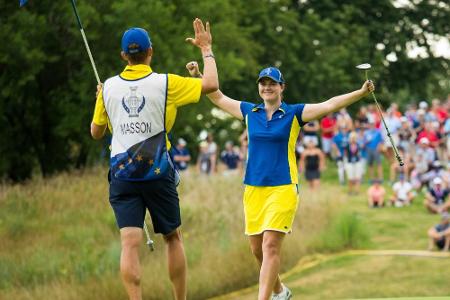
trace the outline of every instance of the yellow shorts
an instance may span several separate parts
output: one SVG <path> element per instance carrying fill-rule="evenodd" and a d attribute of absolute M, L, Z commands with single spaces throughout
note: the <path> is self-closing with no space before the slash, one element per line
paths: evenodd
<path fill-rule="evenodd" d="M 263 187 L 246 185 L 243 199 L 245 219 L 245 235 L 255 235 L 260 234 L 267 230 L 270 230 L 288 233 L 292 232 L 292 225 L 299 201 L 297 184 L 290 184 L 288 185 Z"/>

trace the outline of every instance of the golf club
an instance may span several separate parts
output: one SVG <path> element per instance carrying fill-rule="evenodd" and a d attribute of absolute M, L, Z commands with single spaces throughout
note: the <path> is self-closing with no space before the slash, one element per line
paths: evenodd
<path fill-rule="evenodd" d="M 144 218 L 144 230 L 147 238 L 147 242 L 146 243 L 150 250 L 150 251 L 154 251 L 154 242 L 151 238 L 150 235 L 147 225 Z"/>
<path fill-rule="evenodd" d="M 393 140 L 390 132 L 387 126 L 383 116 L 381 108 L 377 100 L 374 92 L 372 91 L 371 93 L 381 118 L 389 139 L 394 151 L 396 158 L 398 162 L 401 167 L 405 164 L 404 163 L 398 152 L 398 150 Z M 372 66 L 368 63 L 362 63 L 364 64 L 357 65 L 356 68 L 360 70 L 364 70 L 365 74 L 366 80 L 370 80 L 368 78 L 368 70 L 370 70 Z"/>
<path fill-rule="evenodd" d="M 76 7 L 75 0 L 71 0 L 72 5 L 77 21 L 85 46 L 87 52 L 90 59 L 91 64 L 97 81 L 97 85 L 101 83 L 96 67 L 90 48 L 84 31 L 78 12 Z"/>

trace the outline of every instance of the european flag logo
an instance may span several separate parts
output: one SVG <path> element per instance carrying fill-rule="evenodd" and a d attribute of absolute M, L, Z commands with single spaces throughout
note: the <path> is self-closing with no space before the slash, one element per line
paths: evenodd
<path fill-rule="evenodd" d="M 19 1 L 20 7 L 21 7 L 25 5 L 28 1 L 29 0 L 21 0 Z"/>

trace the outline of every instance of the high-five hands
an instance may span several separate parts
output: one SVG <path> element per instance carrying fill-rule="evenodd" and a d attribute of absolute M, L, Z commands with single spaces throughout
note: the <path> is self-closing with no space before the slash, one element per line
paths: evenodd
<path fill-rule="evenodd" d="M 202 77 L 202 73 L 200 72 L 198 63 L 196 61 L 192 61 L 186 64 L 186 68 L 188 71 L 191 77 Z"/>
<path fill-rule="evenodd" d="M 186 41 L 202 49 L 206 50 L 210 50 L 212 43 L 212 37 L 211 35 L 209 22 L 206 22 L 206 29 L 202 21 L 198 18 L 197 18 L 193 21 L 193 25 L 195 36 L 194 38 L 186 38 Z"/>

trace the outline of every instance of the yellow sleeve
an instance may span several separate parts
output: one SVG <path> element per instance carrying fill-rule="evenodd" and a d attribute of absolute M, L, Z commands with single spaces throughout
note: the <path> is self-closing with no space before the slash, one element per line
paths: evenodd
<path fill-rule="evenodd" d="M 168 74 L 168 88 L 167 101 L 168 105 L 172 104 L 178 107 L 192 103 L 196 103 L 200 100 L 202 84 L 201 83 L 201 79 L 197 78 L 183 77 L 176 75 L 172 74 Z"/>
<path fill-rule="evenodd" d="M 96 101 L 93 117 L 92 122 L 96 124 L 97 125 L 102 126 L 107 124 L 110 131 L 112 132 L 112 128 L 108 118 L 104 104 L 103 95 L 102 90 L 101 90 L 98 95 Z"/>

